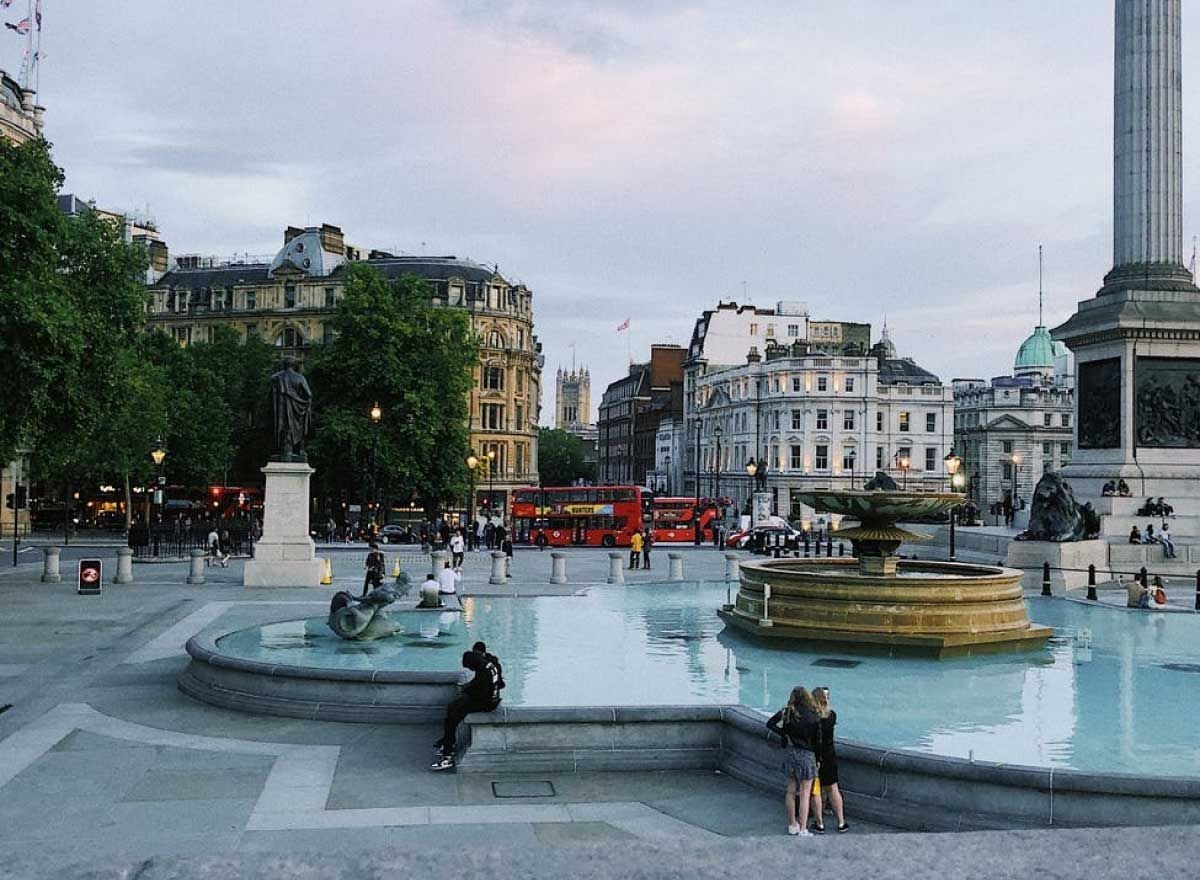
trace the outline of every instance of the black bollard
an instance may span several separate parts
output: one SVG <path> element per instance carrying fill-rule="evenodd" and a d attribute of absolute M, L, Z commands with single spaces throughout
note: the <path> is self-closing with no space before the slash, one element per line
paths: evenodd
<path fill-rule="evenodd" d="M 1089 564 L 1088 571 L 1088 580 L 1087 599 L 1093 601 L 1098 601 L 1096 589 L 1096 569 L 1094 564 Z"/>
<path fill-rule="evenodd" d="M 1050 566 L 1048 561 L 1043 563 L 1042 587 L 1041 596 L 1052 596 L 1050 574 Z"/>
<path fill-rule="evenodd" d="M 845 557 L 845 549 L 844 542 L 839 541 L 838 548 L 838 557 Z"/>
<path fill-rule="evenodd" d="M 1196 577 L 1196 585 L 1195 608 L 1196 611 L 1200 611 L 1200 570 L 1197 570 Z"/>
<path fill-rule="evenodd" d="M 827 558 L 832 558 L 833 553 L 832 546 L 832 538 L 828 538 L 826 545 L 826 554 Z"/>
<path fill-rule="evenodd" d="M 1148 572 L 1146 566 L 1141 566 L 1139 573 L 1138 578 L 1141 583 L 1143 587 L 1148 588 Z"/>
<path fill-rule="evenodd" d="M 805 533 L 804 541 L 804 545 L 803 552 L 804 558 L 810 558 L 810 547 L 809 538 L 807 533 Z"/>

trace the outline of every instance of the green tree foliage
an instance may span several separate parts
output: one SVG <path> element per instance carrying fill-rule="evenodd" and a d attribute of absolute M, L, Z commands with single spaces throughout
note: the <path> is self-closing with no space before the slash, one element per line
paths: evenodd
<path fill-rule="evenodd" d="M 479 352 L 467 315 L 459 310 L 431 307 L 429 290 L 422 280 L 412 275 L 389 282 L 375 268 L 354 263 L 346 269 L 344 294 L 334 321 L 335 338 L 312 353 L 307 369 L 317 408 L 314 433 L 308 451 L 323 492 L 335 498 L 345 490 L 350 497 L 363 497 L 370 487 L 372 451 L 377 447 L 378 492 L 383 499 L 413 500 L 431 510 L 464 497 L 467 490 L 466 458 L 469 440 L 467 401 Z M 372 424 L 368 411 L 377 402 L 384 413 L 378 427 Z"/>
<path fill-rule="evenodd" d="M 538 434 L 538 470 L 543 486 L 560 486 L 569 485 L 577 479 L 594 480 L 594 467 L 585 462 L 583 441 L 565 430 L 541 427 Z"/>

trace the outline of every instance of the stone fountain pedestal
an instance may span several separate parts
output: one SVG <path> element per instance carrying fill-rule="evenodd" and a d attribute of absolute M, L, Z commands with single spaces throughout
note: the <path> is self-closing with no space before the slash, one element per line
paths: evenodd
<path fill-rule="evenodd" d="M 243 582 L 246 587 L 316 587 L 320 585 L 323 571 L 323 561 L 315 556 L 315 545 L 309 534 L 309 482 L 314 470 L 305 462 L 272 462 L 261 469 L 265 477 L 263 535 L 255 546 L 254 557 L 245 563 Z"/>

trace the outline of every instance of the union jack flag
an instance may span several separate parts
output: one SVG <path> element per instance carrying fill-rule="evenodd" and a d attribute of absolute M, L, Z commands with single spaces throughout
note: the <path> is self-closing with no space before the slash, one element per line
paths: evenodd
<path fill-rule="evenodd" d="M 630 318 L 628 318 L 618 326 L 617 325 L 616 332 L 620 332 L 629 329 L 630 325 Z"/>
<path fill-rule="evenodd" d="M 12 30 L 21 35 L 25 35 L 29 33 L 30 29 L 30 19 L 27 17 L 16 23 L 5 22 L 5 27 Z"/>

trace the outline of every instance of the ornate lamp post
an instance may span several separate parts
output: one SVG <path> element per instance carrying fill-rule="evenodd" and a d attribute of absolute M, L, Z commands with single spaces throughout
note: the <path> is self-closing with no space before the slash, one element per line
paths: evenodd
<path fill-rule="evenodd" d="M 1012 467 L 1012 508 L 1015 512 L 1018 502 L 1018 469 L 1021 458 L 1020 453 L 1014 452 L 1009 455 Z"/>
<path fill-rule="evenodd" d="M 467 509 L 467 523 L 470 530 L 470 535 L 474 536 L 474 530 L 475 514 L 474 510 L 475 500 L 476 470 L 480 463 L 480 459 L 472 452 L 467 455 L 466 461 L 470 474 L 470 486 Z"/>
<path fill-rule="evenodd" d="M 714 498 L 717 502 L 719 508 L 720 490 L 721 462 L 721 438 L 724 431 L 718 426 L 713 429 L 716 445 L 716 457 L 714 471 Z"/>
<path fill-rule="evenodd" d="M 488 501 L 489 511 L 493 510 L 493 506 L 494 471 L 493 466 L 496 455 L 495 448 L 488 450 L 486 454 L 489 487 L 488 494 Z"/>
<path fill-rule="evenodd" d="M 371 520 L 373 524 L 379 508 L 378 493 L 377 455 L 380 424 L 382 417 L 382 410 L 377 402 L 369 409 L 369 417 L 373 425 L 373 442 L 371 468 L 372 477 L 371 486 L 371 502 L 373 506 Z"/>
<path fill-rule="evenodd" d="M 696 416 L 695 423 L 696 437 L 695 435 L 694 484 L 695 498 L 693 518 L 694 530 L 694 546 L 700 546 L 701 542 L 700 511 L 699 507 L 701 475 L 701 455 L 700 457 L 702 419 Z"/>
<path fill-rule="evenodd" d="M 903 487 L 904 491 L 907 491 L 907 474 L 911 465 L 911 461 L 907 455 L 902 455 L 899 460 L 899 466 L 903 475 Z"/>
<path fill-rule="evenodd" d="M 943 459 L 946 472 L 949 475 L 952 489 L 955 487 L 961 462 L 961 458 L 952 451 Z M 949 512 L 950 517 L 949 560 L 956 562 L 955 531 L 957 508 L 953 507 Z"/>
<path fill-rule="evenodd" d="M 671 494 L 671 471 L 670 473 L 671 457 L 669 453 L 664 458 L 665 482 L 665 494 L 669 497 Z"/>
<path fill-rule="evenodd" d="M 148 498 L 147 511 L 147 527 L 150 528 L 151 510 L 151 503 L 157 503 L 161 509 L 164 502 L 162 486 L 165 482 L 162 473 L 162 466 L 168 453 L 161 439 L 156 439 L 149 453 L 151 459 L 155 467 L 155 488 L 152 496 L 153 502 Z"/>

